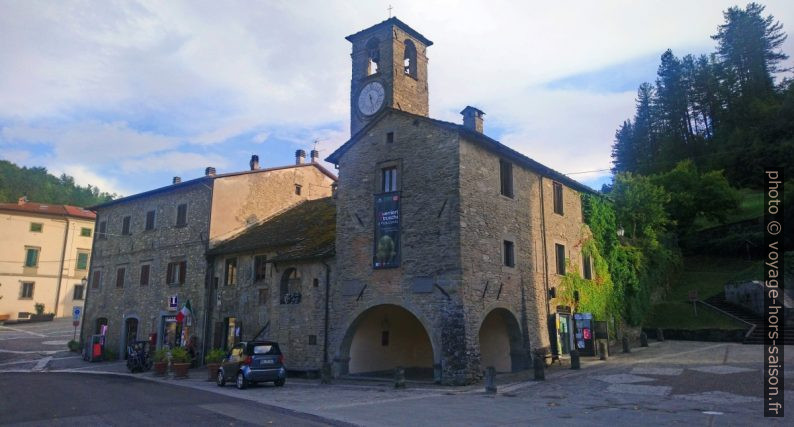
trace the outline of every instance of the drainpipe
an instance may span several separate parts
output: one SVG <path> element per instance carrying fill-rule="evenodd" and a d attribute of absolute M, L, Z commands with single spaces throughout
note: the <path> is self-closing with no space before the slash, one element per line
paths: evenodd
<path fill-rule="evenodd" d="M 65 257 L 66 249 L 68 241 L 69 227 L 70 225 L 68 216 L 66 219 L 63 243 L 60 261 L 60 265 L 57 284 L 56 290 L 54 314 L 57 318 L 58 313 L 60 294 L 62 282 L 63 274 L 63 270 L 65 262 Z"/>
<path fill-rule="evenodd" d="M 325 282 L 325 288 L 324 327 L 324 342 L 323 363 L 324 365 L 328 363 L 328 341 L 329 319 L 329 305 L 330 275 L 331 269 L 330 265 L 323 261 L 326 268 Z"/>

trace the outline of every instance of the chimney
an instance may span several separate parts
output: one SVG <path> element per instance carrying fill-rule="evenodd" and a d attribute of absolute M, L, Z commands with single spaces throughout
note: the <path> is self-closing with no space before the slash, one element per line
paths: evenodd
<path fill-rule="evenodd" d="M 468 129 L 479 133 L 483 133 L 483 118 L 484 112 L 478 109 L 471 106 L 468 106 L 461 111 L 461 113 L 463 116 L 463 126 Z"/>
<path fill-rule="evenodd" d="M 295 151 L 295 159 L 296 165 L 300 165 L 303 164 L 306 156 L 305 150 L 300 149 Z"/>
<path fill-rule="evenodd" d="M 319 155 L 319 151 L 315 149 L 314 149 L 310 151 L 310 156 L 312 164 L 313 163 L 318 163 Z"/>
<path fill-rule="evenodd" d="M 172 182 L 173 184 L 177 184 L 181 183 L 181 177 L 177 176 L 174 176 Z"/>
<path fill-rule="evenodd" d="M 216 170 L 215 168 L 210 166 L 205 168 L 205 176 L 213 176 L 216 174 Z"/>
<path fill-rule="evenodd" d="M 250 166 L 250 170 L 257 170 L 260 168 L 259 163 L 259 156 L 255 154 L 254 153 L 251 157 L 249 164 Z"/>
<path fill-rule="evenodd" d="M 27 196 L 23 196 L 18 199 L 18 205 L 21 205 L 19 206 L 26 204 L 28 201 Z"/>

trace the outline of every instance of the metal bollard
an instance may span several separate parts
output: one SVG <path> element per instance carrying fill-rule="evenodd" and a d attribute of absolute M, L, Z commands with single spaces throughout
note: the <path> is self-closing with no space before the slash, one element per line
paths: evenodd
<path fill-rule="evenodd" d="M 405 388 L 405 372 L 404 368 L 400 367 L 396 367 L 398 368 L 395 368 L 394 377 L 394 387 L 397 388 Z"/>
<path fill-rule="evenodd" d="M 649 347 L 647 333 L 643 332 L 640 334 L 640 343 L 641 347 Z"/>
<path fill-rule="evenodd" d="M 600 360 L 606 361 L 608 359 L 607 348 L 607 347 L 604 341 L 603 340 L 598 342 L 599 356 Z"/>
<path fill-rule="evenodd" d="M 657 331 L 657 340 L 661 342 L 665 341 L 664 340 L 664 335 L 663 330 L 662 328 L 658 328 Z"/>
<path fill-rule="evenodd" d="M 623 336 L 622 340 L 623 352 L 624 353 L 629 353 L 631 352 L 629 344 L 629 340 L 627 336 Z"/>
<path fill-rule="evenodd" d="M 580 356 L 578 351 L 574 349 L 570 352 L 571 368 L 573 370 L 579 370 L 580 368 Z"/>
<path fill-rule="evenodd" d="M 321 370 L 321 384 L 330 384 L 331 382 L 331 364 L 329 363 L 324 363 Z"/>
<path fill-rule="evenodd" d="M 545 362 L 542 355 L 535 355 L 533 362 L 534 372 L 534 379 L 537 381 L 541 381 L 545 380 Z"/>
<path fill-rule="evenodd" d="M 486 368 L 485 375 L 485 392 L 494 394 L 497 392 L 497 388 L 495 384 L 495 377 L 496 373 L 494 367 L 490 366 Z"/>

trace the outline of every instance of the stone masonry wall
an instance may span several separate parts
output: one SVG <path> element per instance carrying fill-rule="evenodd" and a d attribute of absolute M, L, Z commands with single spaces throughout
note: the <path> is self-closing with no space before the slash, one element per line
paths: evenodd
<path fill-rule="evenodd" d="M 83 339 L 95 333 L 96 318 L 103 317 L 108 318 L 108 330 L 105 347 L 118 351 L 122 350 L 121 337 L 125 319 L 131 317 L 138 318 L 138 339 L 146 339 L 151 332 L 158 332 L 161 315 L 177 313 L 168 310 L 168 296 L 177 295 L 181 305 L 189 298 L 195 317 L 192 334 L 203 337 L 203 323 L 206 262 L 204 256 L 207 243 L 211 181 L 202 180 L 195 184 L 177 188 L 148 197 L 121 202 L 99 209 L 97 223 L 107 220 L 107 238 L 102 240 L 95 231 L 94 251 L 90 271 L 102 270 L 101 284 L 96 288 L 91 274 L 89 281 L 82 333 Z M 184 285 L 166 285 L 166 273 L 168 262 L 185 260 L 187 265 Z M 176 227 L 177 205 L 187 203 L 187 226 Z M 147 286 L 140 286 L 140 270 L 143 263 L 150 264 L 150 280 Z M 116 288 L 116 271 L 121 265 L 127 269 L 124 288 Z M 155 230 L 145 231 L 146 213 L 150 210 L 156 210 Z M 131 235 L 122 235 L 122 217 L 131 215 Z"/>
<path fill-rule="evenodd" d="M 434 349 L 436 375 L 445 382 L 466 382 L 468 377 L 461 300 L 458 292 L 461 276 L 460 255 L 457 133 L 402 114 L 390 114 L 384 118 L 345 153 L 340 160 L 340 172 L 337 202 L 337 225 L 336 260 L 339 273 L 335 281 L 332 296 L 332 325 L 330 350 L 335 358 L 338 372 L 344 372 L 348 356 L 344 347 L 346 335 L 351 333 L 350 324 L 369 308 L 382 304 L 396 304 L 412 312 L 426 328 Z M 374 211 L 374 195 L 378 192 L 380 169 L 385 165 L 398 165 L 401 196 L 402 262 L 400 268 L 373 270 Z M 386 132 L 394 132 L 394 143 L 386 143 Z"/>

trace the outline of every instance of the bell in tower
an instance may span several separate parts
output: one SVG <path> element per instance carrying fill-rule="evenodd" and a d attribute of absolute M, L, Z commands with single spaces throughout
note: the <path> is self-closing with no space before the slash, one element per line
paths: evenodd
<path fill-rule="evenodd" d="M 431 41 L 394 16 L 378 24 L 347 37 L 352 44 L 351 115 L 351 135 L 355 135 L 359 131 L 385 108 L 392 108 L 427 117 L 429 113 L 426 48 L 432 45 Z"/>

